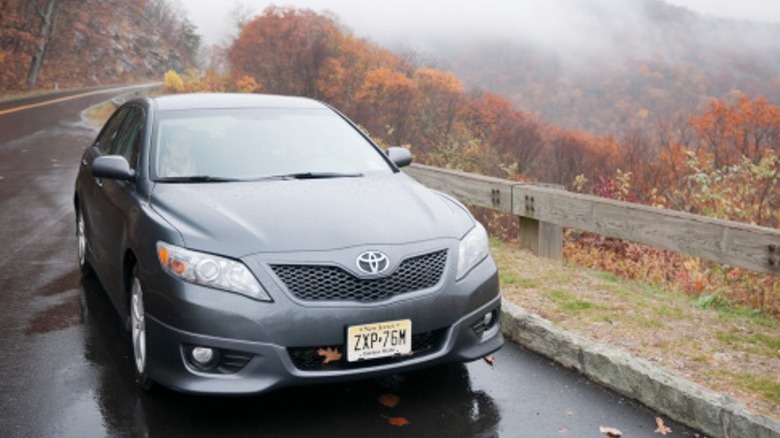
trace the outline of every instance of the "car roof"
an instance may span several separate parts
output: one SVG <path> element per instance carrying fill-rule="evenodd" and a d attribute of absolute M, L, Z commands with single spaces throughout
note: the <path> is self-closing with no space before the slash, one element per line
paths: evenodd
<path fill-rule="evenodd" d="M 244 108 L 327 108 L 324 104 L 315 100 L 303 97 L 273 95 L 226 93 L 196 93 L 194 94 L 179 94 L 158 96 L 151 98 L 158 111 L 170 111 L 196 109 L 221 109 Z"/>

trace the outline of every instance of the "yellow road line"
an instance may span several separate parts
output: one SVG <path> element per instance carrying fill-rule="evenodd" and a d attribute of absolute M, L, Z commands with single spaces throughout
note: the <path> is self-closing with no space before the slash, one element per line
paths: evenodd
<path fill-rule="evenodd" d="M 24 110 L 43 106 L 92 95 L 117 91 L 124 89 L 137 88 L 135 87 L 119 87 L 121 88 L 99 90 L 90 92 L 73 95 L 27 105 L 11 108 L 4 110 L 0 110 L 0 116 Z"/>

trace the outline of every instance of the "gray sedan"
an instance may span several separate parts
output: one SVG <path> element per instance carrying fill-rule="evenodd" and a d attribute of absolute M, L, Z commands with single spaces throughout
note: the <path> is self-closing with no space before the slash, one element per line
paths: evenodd
<path fill-rule="evenodd" d="M 340 113 L 324 104 L 305 98 L 255 95 L 199 94 L 136 99 L 118 108 L 83 156 L 74 191 L 79 260 L 83 273 L 98 277 L 129 333 L 137 382 L 147 390 L 155 382 L 178 391 L 205 393 L 259 393 L 284 386 L 362 378 L 400 372 L 445 362 L 476 360 L 500 348 L 503 342 L 498 325 L 500 302 L 497 268 L 489 253 L 486 231 L 458 201 L 420 185 L 399 170 L 413 159 L 406 148 L 391 148 L 385 153 Z"/>

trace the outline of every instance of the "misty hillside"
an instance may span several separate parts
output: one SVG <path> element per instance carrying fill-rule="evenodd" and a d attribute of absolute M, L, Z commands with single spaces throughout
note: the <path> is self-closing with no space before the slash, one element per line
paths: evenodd
<path fill-rule="evenodd" d="M 732 98 L 737 91 L 753 96 L 764 95 L 772 102 L 780 102 L 780 25 L 765 24 L 709 17 L 657 0 L 624 0 L 617 9 L 605 7 L 605 2 L 589 0 L 577 4 L 577 16 L 569 30 L 553 29 L 565 35 L 546 37 L 557 41 L 546 44 L 537 33 L 458 45 L 440 44 L 435 53 L 469 87 L 476 87 L 507 96 L 518 108 L 537 113 L 551 122 L 570 129 L 581 129 L 600 134 L 621 132 L 699 109 L 711 98 Z"/>
<path fill-rule="evenodd" d="M 99 0 L 84 0 L 77 2 L 62 0 L 48 0 L 44 3 L 21 0 L 0 2 L 0 92 L 40 88 L 72 87 L 153 79 L 158 80 L 169 69 L 183 70 L 194 64 L 201 37 L 195 33 L 195 28 L 171 0 L 149 0 L 145 2 L 134 2 Z"/>

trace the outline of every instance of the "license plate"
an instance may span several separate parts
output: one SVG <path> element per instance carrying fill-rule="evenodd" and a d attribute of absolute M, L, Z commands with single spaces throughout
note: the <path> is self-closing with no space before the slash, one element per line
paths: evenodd
<path fill-rule="evenodd" d="M 409 354 L 412 344 L 411 319 L 352 326 L 348 327 L 347 334 L 347 362 Z"/>

